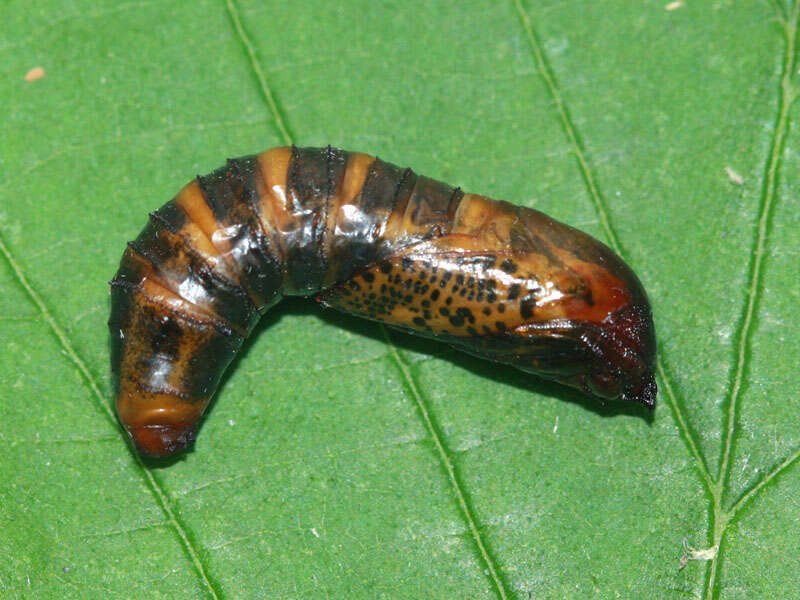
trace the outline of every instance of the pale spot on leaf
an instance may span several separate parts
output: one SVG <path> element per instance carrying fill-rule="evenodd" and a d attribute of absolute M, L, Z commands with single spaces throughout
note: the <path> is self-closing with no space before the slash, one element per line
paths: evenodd
<path fill-rule="evenodd" d="M 27 72 L 24 78 L 26 82 L 32 82 L 42 78 L 45 76 L 45 70 L 41 67 L 34 67 Z"/>

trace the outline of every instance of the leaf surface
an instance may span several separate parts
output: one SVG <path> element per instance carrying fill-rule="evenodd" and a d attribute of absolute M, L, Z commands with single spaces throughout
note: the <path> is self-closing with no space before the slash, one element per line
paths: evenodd
<path fill-rule="evenodd" d="M 14 0 L 0 6 L 3 125 L 0 131 L 0 552 L 0 597 L 7 598 L 587 598 L 745 598 L 798 596 L 800 387 L 793 371 L 798 362 L 800 231 L 797 77 L 798 2 L 488 2 L 263 2 L 239 0 L 24 3 Z M 654 302 L 660 350 L 660 403 L 651 422 L 635 410 L 603 405 L 515 372 L 297 300 L 288 301 L 268 314 L 226 380 L 192 453 L 169 468 L 147 468 L 130 454 L 113 418 L 108 371 L 108 286 L 125 244 L 183 183 L 233 157 L 292 142 L 365 151 L 479 193 L 538 208 L 609 243 L 636 269 Z M 44 68 L 44 78 L 25 81 L 34 67 Z"/>

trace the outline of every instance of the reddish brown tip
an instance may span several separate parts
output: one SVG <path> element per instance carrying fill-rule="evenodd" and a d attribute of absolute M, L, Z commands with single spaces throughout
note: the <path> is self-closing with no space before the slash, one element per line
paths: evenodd
<path fill-rule="evenodd" d="M 623 401 L 637 402 L 651 409 L 655 409 L 657 393 L 657 385 L 653 373 L 646 373 L 636 380 L 634 384 L 628 386 L 623 392 L 621 398 Z"/>
<path fill-rule="evenodd" d="M 195 439 L 196 429 L 195 425 L 178 426 L 150 425 L 132 426 L 126 428 L 139 454 L 146 458 L 164 458 L 169 457 L 186 449 Z"/>

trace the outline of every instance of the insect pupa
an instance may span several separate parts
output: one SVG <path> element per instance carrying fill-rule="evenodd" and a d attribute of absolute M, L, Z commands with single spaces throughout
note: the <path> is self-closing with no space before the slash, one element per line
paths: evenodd
<path fill-rule="evenodd" d="M 656 344 L 651 309 L 643 287 L 631 269 L 606 245 L 537 211 L 473 194 L 367 155 L 334 148 L 300 148 L 292 146 L 235 159 L 210 174 L 198 177 L 152 214 L 139 236 L 127 246 L 111 286 L 111 359 L 117 414 L 139 453 L 147 457 L 167 457 L 186 448 L 195 438 L 197 427 L 221 377 L 262 314 L 287 295 L 313 296 L 326 305 L 410 332 L 441 340 L 460 350 L 583 390 L 590 395 L 655 405 L 657 392 L 654 374 Z"/>

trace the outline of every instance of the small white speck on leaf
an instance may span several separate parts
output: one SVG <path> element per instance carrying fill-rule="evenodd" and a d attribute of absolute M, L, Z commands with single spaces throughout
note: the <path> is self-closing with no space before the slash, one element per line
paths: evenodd
<path fill-rule="evenodd" d="M 315 528 L 312 527 L 310 530 L 313 535 L 317 538 L 320 538 L 320 535 Z"/>
<path fill-rule="evenodd" d="M 557 415 L 556 418 L 555 423 L 553 429 L 553 434 L 557 433 L 558 428 L 559 424 L 559 418 Z"/>
<path fill-rule="evenodd" d="M 744 179 L 741 174 L 740 174 L 731 167 L 726 165 L 725 172 L 730 182 L 738 186 L 743 185 Z"/>
<path fill-rule="evenodd" d="M 28 71 L 24 77 L 25 82 L 32 82 L 42 78 L 45 76 L 45 70 L 41 67 L 34 67 Z"/>
<path fill-rule="evenodd" d="M 679 561 L 679 570 L 682 570 L 690 560 L 701 561 L 707 561 L 712 560 L 716 557 L 718 550 L 718 545 L 702 549 L 696 549 L 689 546 L 684 540 L 683 547 L 683 553 Z"/>
<path fill-rule="evenodd" d="M 233 419 L 229 419 L 228 421 L 228 425 L 232 427 L 235 425 L 235 421 Z"/>
<path fill-rule="evenodd" d="M 684 2 L 681 0 L 676 0 L 665 5 L 665 10 L 669 11 L 673 11 L 681 8 L 684 6 Z"/>

